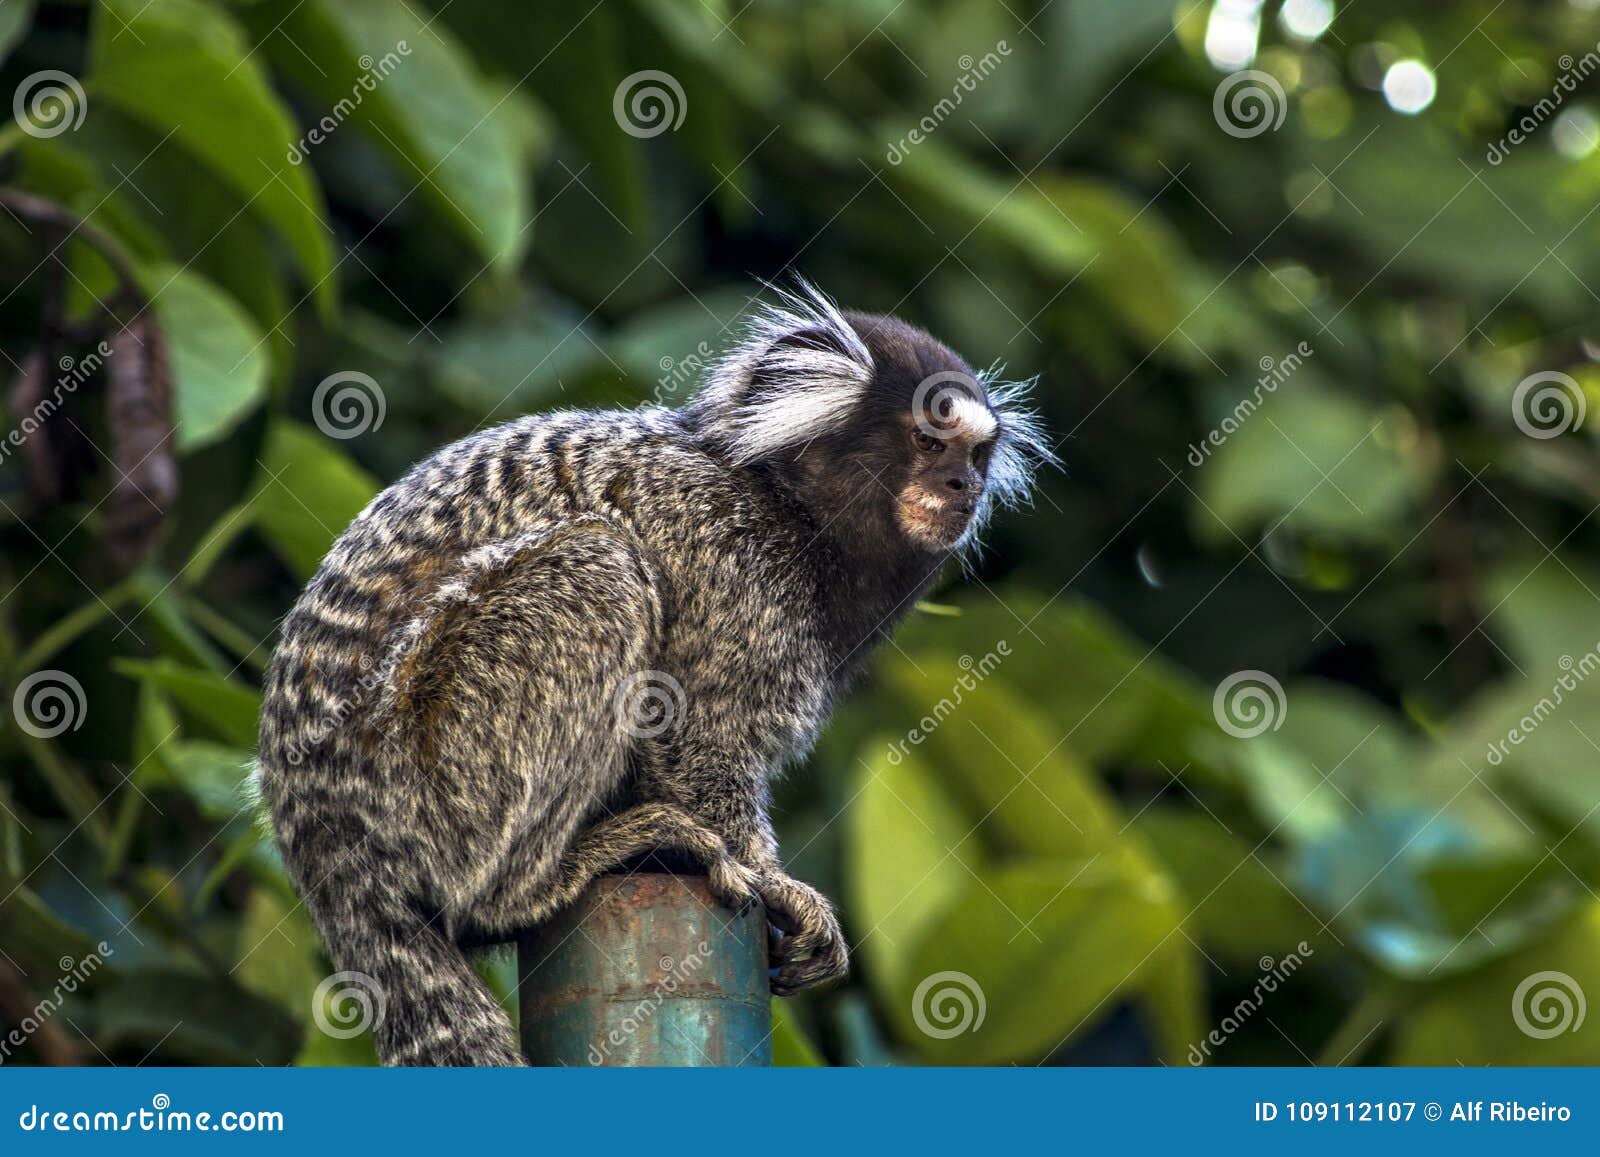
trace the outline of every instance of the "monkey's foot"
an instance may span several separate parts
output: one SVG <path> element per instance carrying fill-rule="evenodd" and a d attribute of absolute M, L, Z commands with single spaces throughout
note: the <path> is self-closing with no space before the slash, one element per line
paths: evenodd
<path fill-rule="evenodd" d="M 740 913 L 747 911 L 762 899 L 759 889 L 759 874 L 725 854 L 711 860 L 707 866 L 708 886 L 712 894 L 720 903 Z"/>
<path fill-rule="evenodd" d="M 814 888 L 788 877 L 777 876 L 764 879 L 761 895 L 771 921 L 782 934 L 771 945 L 770 959 L 777 971 L 770 983 L 774 995 L 785 996 L 841 978 L 848 970 L 848 947 L 830 902 Z"/>

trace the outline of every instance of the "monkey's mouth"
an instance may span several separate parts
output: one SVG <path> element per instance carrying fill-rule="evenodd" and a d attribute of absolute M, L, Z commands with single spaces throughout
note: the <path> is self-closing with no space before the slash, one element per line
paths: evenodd
<path fill-rule="evenodd" d="M 948 500 L 920 491 L 907 490 L 897 504 L 898 519 L 903 530 L 915 542 L 928 549 L 948 549 L 958 544 L 970 527 L 976 504 L 965 500 Z"/>

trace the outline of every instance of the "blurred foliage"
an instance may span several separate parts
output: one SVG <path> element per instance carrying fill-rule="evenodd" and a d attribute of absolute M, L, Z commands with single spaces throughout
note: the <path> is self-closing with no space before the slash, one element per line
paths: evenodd
<path fill-rule="evenodd" d="M 605 0 L 597 5 L 415 0 L 0 0 L 0 88 L 21 93 L 51 69 L 81 84 L 77 126 L 0 131 L 0 180 L 89 222 L 68 235 L 0 213 L 0 348 L 14 368 L 40 348 L 84 357 L 80 333 L 129 268 L 171 348 L 179 491 L 132 570 L 107 549 L 109 499 L 119 492 L 99 376 L 0 463 L 0 896 L 0 960 L 37 1000 L 103 940 L 109 957 L 51 1021 L 86 1061 L 371 1063 L 371 1045 L 316 1030 L 312 994 L 328 966 L 241 792 L 274 627 L 334 536 L 384 482 L 445 440 L 541 407 L 679 401 L 768 279 L 802 270 L 846 304 L 914 318 L 970 357 L 1031 376 L 1065 463 L 1027 513 L 1001 518 L 982 561 L 910 622 L 779 798 L 783 843 L 796 872 L 839 898 L 857 960 L 848 985 L 786 1004 L 774 1049 L 781 1063 L 1186 1063 L 1395 1063 L 1600 1063 L 1597 1028 L 1530 1036 L 1512 1013 L 1519 984 L 1547 971 L 1600 998 L 1600 683 L 1576 678 L 1600 641 L 1597 422 L 1534 439 L 1514 420 L 1518 382 L 1554 370 L 1600 407 L 1600 175 L 1593 77 L 1561 87 L 1600 38 L 1593 3 L 1185 3 Z M 1213 693 L 1237 670 L 1263 670 L 1284 687 L 1267 730 L 1241 739 L 1220 727 Z M 1228 132 L 1218 84 L 1236 67 L 1258 68 L 1283 89 L 1277 127 Z M 953 1036 L 925 1032 L 927 979 L 958 972 L 982 994 L 983 1022 Z M 318 383 L 358 373 L 375 381 L 384 407 L 354 438 L 329 425 Z M 627 132 L 621 97 L 643 69 L 668 74 L 681 122 Z M 1402 58 L 1430 67 L 1438 93 L 1416 116 L 1389 107 L 1382 81 Z M 67 725 L 22 727 L 43 671 L 70 678 Z M 1553 92 L 1561 105 L 1495 162 L 1490 151 Z M 48 444 L 68 483 L 46 499 L 29 480 Z M 1251 991 L 1292 957 L 1294 974 L 1254 1008 Z M 513 977 L 498 958 L 484 969 L 508 996 Z"/>

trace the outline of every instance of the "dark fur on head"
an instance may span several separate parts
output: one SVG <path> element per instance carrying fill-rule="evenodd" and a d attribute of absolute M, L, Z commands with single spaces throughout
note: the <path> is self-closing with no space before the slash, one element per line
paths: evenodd
<path fill-rule="evenodd" d="M 1055 461 L 1037 415 L 1022 403 L 1034 382 L 1001 382 L 996 369 L 980 372 L 928 333 L 891 316 L 843 311 L 803 280 L 756 315 L 739 345 L 716 367 L 687 411 L 693 425 L 711 445 L 737 463 L 760 468 L 785 483 L 849 551 L 894 569 L 926 570 L 927 557 L 971 547 L 996 506 L 1027 502 L 1037 466 Z"/>

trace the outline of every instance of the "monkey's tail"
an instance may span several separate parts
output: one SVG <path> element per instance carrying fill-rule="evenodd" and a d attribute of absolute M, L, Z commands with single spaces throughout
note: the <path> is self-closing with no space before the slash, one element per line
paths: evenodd
<path fill-rule="evenodd" d="M 517 1047 L 510 1020 L 465 953 L 438 924 L 405 906 L 361 888 L 334 889 L 323 885 L 309 906 L 337 968 L 349 970 L 335 974 L 319 1012 L 322 1017 L 338 1016 L 341 993 L 355 1001 L 354 1014 L 369 1018 L 381 1063 L 387 1066 L 520 1066 L 526 1063 Z"/>

